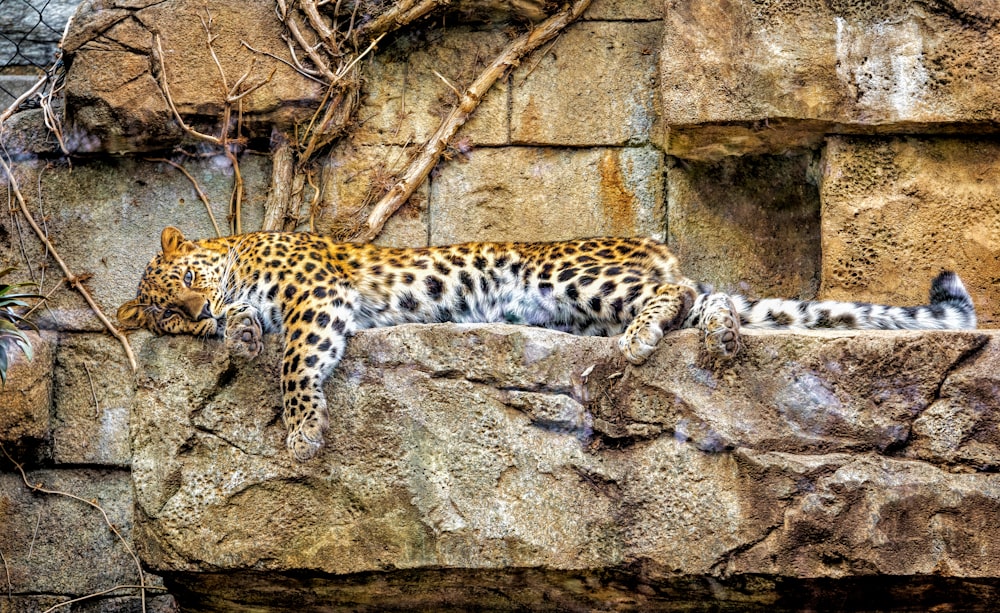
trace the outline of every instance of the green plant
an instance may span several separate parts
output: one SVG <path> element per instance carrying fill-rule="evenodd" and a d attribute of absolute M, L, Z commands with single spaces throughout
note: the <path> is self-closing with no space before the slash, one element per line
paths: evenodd
<path fill-rule="evenodd" d="M 25 307 L 29 306 L 28 300 L 41 299 L 40 295 L 21 292 L 23 288 L 36 285 L 30 281 L 11 284 L 0 283 L 0 384 L 5 385 L 11 350 L 16 346 L 22 350 L 27 358 L 31 360 L 33 356 L 31 344 L 29 339 L 20 327 L 26 325 L 37 330 L 37 328 L 23 317 L 14 311 L 15 307 Z M 10 267 L 0 271 L 0 280 L 14 269 Z"/>

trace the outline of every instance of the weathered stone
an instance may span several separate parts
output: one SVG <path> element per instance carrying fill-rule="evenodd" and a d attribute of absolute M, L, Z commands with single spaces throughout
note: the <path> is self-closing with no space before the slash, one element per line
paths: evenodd
<path fill-rule="evenodd" d="M 983 351 L 970 355 L 968 364 L 944 381 L 934 403 L 913 422 L 912 443 L 907 450 L 907 456 L 977 471 L 996 471 L 1000 465 L 1000 426 L 997 421 L 1000 414 L 1000 373 L 995 366 L 1000 356 L 1000 345 L 991 342 Z"/>
<path fill-rule="evenodd" d="M 667 242 L 680 260 L 682 269 L 688 277 L 714 286 L 716 290 L 758 297 L 815 298 L 818 290 L 820 262 L 820 198 L 814 175 L 815 157 L 807 154 L 796 156 L 759 156 L 729 157 L 717 162 L 673 162 L 667 168 Z"/>
<path fill-rule="evenodd" d="M 593 0 L 583 15 L 583 20 L 634 21 L 644 21 L 663 20 L 664 10 L 662 2 L 652 2 L 629 0 Z"/>
<path fill-rule="evenodd" d="M 662 34 L 662 22 L 598 22 L 584 21 L 569 27 L 544 54 L 529 59 L 512 75 L 511 138 L 515 144 L 592 146 L 648 143 L 653 136 L 655 112 L 653 84 L 656 78 L 656 53 Z"/>
<path fill-rule="evenodd" d="M 216 235 L 208 215 L 191 182 L 177 170 L 163 163 L 124 158 L 74 162 L 72 166 L 48 166 L 41 162 L 23 162 L 17 165 L 18 182 L 37 221 L 44 222 L 48 235 L 72 271 L 78 275 L 93 275 L 86 283 L 92 295 L 110 317 L 122 302 L 134 297 L 139 278 L 148 261 L 160 248 L 160 233 L 163 227 L 173 224 L 192 237 L 210 237 Z M 46 270 L 39 293 L 46 295 L 56 290 L 36 313 L 35 322 L 42 327 L 69 330 L 103 331 L 103 327 L 81 297 L 69 288 L 56 289 L 64 280 L 61 272 L 27 225 L 10 216 L 1 216 L 0 237 L 10 237 L 0 244 L 0 266 L 15 265 L 26 271 L 29 265 L 41 280 L 40 265 Z M 223 232 L 228 232 L 228 204 L 233 183 L 232 172 L 224 156 L 200 160 L 178 160 L 198 182 L 207 195 Z M 260 228 L 263 202 L 269 175 L 267 160 L 259 156 L 246 156 L 240 161 L 246 196 L 242 212 L 245 231 Z"/>
<path fill-rule="evenodd" d="M 663 237 L 663 206 L 662 155 L 650 148 L 566 150 L 533 148 L 475 149 L 467 159 L 456 159 L 441 167 L 438 176 L 432 181 L 430 194 L 431 244 L 443 244 L 473 240 L 507 240 L 534 241 L 605 235 Z"/>
<path fill-rule="evenodd" d="M 51 375 L 55 361 L 57 336 L 53 333 L 26 331 L 33 351 L 33 359 L 29 362 L 19 347 L 12 344 L 8 351 L 9 366 L 6 384 L 0 388 L 0 442 L 15 443 L 28 439 L 35 443 L 50 439 L 50 412 L 52 404 L 52 384 Z"/>
<path fill-rule="evenodd" d="M 823 253 L 821 294 L 824 298 L 905 304 L 926 303 L 930 279 L 944 268 L 959 273 L 974 300 L 981 327 L 994 327 L 1000 323 L 1000 290 L 997 273 L 1000 256 L 1000 199 L 995 190 L 995 178 L 1000 170 L 1000 146 L 986 141 L 951 138 L 860 138 L 832 137 L 827 144 L 821 189 Z"/>
<path fill-rule="evenodd" d="M 354 575 L 377 571 L 400 582 L 421 581 L 420 569 L 465 569 L 468 588 L 497 582 L 489 570 L 547 569 L 528 589 L 539 590 L 561 572 L 600 592 L 587 578 L 615 573 L 650 585 L 649 602 L 659 602 L 676 577 L 703 578 L 844 578 L 880 573 L 905 576 L 993 577 L 1000 571 L 1000 557 L 986 527 L 1000 506 L 1000 477 L 991 473 L 954 474 L 931 462 L 906 459 L 913 424 L 947 387 L 997 371 L 996 333 L 748 333 L 743 353 L 727 366 L 707 363 L 696 332 L 672 333 L 645 367 L 626 367 L 612 339 L 574 337 L 539 329 L 507 326 L 411 325 L 359 333 L 326 388 L 332 416 L 325 449 L 311 462 L 297 464 L 285 451 L 278 382 L 280 348 L 270 338 L 257 365 L 229 359 L 216 342 L 164 337 L 146 344 L 132 430 L 140 550 L 152 570 L 168 573 L 183 592 L 212 581 L 189 573 L 258 571 Z M 765 600 L 773 584 L 754 593 Z M 979 370 L 967 374 L 973 354 Z"/>
<path fill-rule="evenodd" d="M 749 0 L 721 3 L 710 0 L 671 0 L 667 5 L 660 69 L 664 122 L 670 126 L 666 147 L 669 154 L 700 158 L 750 151 L 779 152 L 788 147 L 814 143 L 830 130 L 926 132 L 972 124 L 979 130 L 989 130 L 1000 109 L 995 82 L 996 65 L 1000 64 L 1000 35 L 996 27 L 1000 12 L 992 3 L 975 1 L 935 4 L 898 1 L 875 3 L 808 1 L 786 4 L 763 4 Z"/>
<path fill-rule="evenodd" d="M 244 134 L 269 135 L 273 124 L 290 131 L 296 123 L 309 120 L 324 91 L 320 84 L 300 74 L 290 66 L 266 54 L 286 58 L 289 50 L 282 37 L 283 29 L 272 1 L 213 3 L 209 16 L 203 3 L 187 0 L 134 4 L 127 2 L 85 2 L 80 8 L 63 45 L 70 58 L 66 90 L 67 106 L 75 127 L 97 139 L 80 150 L 128 151 L 161 149 L 183 136 L 180 127 L 176 124 L 154 75 L 160 72 L 151 55 L 154 33 L 162 37 L 163 61 L 171 97 L 178 111 L 204 132 L 218 133 L 227 90 L 214 59 L 210 54 L 203 20 L 212 22 L 213 48 L 229 88 L 244 76 L 247 88 L 262 82 L 268 82 L 240 100 Z"/>
<path fill-rule="evenodd" d="M 84 334 L 68 334 L 61 337 L 57 355 L 58 367 L 55 372 L 53 440 L 53 459 L 58 464 L 78 464 L 128 466 L 131 458 L 128 435 L 128 417 L 134 394 L 133 374 L 126 360 L 122 359 L 122 349 L 117 340 L 106 335 Z M 139 351 L 148 334 L 135 334 L 130 339 L 134 351 Z"/>
<path fill-rule="evenodd" d="M 504 48 L 510 39 L 499 31 L 478 31 L 463 27 L 437 28 L 430 26 L 412 34 L 401 36 L 366 65 L 366 84 L 358 113 L 359 125 L 351 134 L 355 143 L 407 145 L 425 143 L 438 128 L 442 120 L 457 102 L 456 94 L 443 79 L 460 91 L 464 90 Z M 501 145 L 509 143 L 509 124 L 508 117 L 509 95 L 505 79 L 501 79 L 486 94 L 473 114 L 455 137 L 456 142 L 466 139 L 469 145 Z"/>
<path fill-rule="evenodd" d="M 47 594 L 85 595 L 118 585 L 133 585 L 138 583 L 138 570 L 134 559 L 107 526 L 99 510 L 81 501 L 57 494 L 32 493 L 17 473 L 0 473 L 0 526 L 0 549 L 4 554 L 11 592 L 16 595 Z M 29 471 L 27 477 L 29 482 L 51 490 L 68 493 L 99 505 L 126 540 L 131 538 L 133 496 L 128 472 L 76 469 Z M 5 458 L 1 463 L 6 471 L 11 467 Z M 5 577 L 5 599 L 7 582 Z"/>

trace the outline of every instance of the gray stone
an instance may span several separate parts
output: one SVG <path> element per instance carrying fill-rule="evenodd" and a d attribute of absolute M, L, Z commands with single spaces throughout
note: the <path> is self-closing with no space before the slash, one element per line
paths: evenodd
<path fill-rule="evenodd" d="M 128 467 L 131 457 L 128 434 L 129 408 L 132 404 L 134 392 L 133 374 L 127 362 L 122 359 L 122 349 L 118 341 L 106 335 L 84 334 L 68 334 L 62 336 L 58 350 L 59 367 L 55 373 L 54 388 L 53 459 L 58 464 L 83 464 Z M 134 351 L 138 352 L 149 335 L 143 333 L 131 335 L 130 341 Z"/>
<path fill-rule="evenodd" d="M 503 240 L 536 241 L 607 235 L 629 236 L 642 235 L 663 238 L 663 208 L 662 155 L 652 148 L 619 148 L 570 150 L 510 147 L 501 149 L 476 149 L 467 160 L 456 159 L 442 166 L 438 175 L 432 180 L 430 194 L 431 244 L 443 244 L 473 240 Z"/>

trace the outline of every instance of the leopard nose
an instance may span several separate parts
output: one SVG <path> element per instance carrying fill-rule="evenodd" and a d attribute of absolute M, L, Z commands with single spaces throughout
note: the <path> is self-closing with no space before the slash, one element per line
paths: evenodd
<path fill-rule="evenodd" d="M 196 321 L 200 321 L 200 320 L 213 318 L 208 302 L 206 301 L 204 304 L 202 309 L 198 316 L 197 315 Z"/>

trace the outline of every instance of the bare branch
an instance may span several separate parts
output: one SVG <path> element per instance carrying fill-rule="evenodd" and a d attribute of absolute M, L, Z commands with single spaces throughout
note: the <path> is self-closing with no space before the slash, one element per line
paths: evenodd
<path fill-rule="evenodd" d="M 8 178 L 9 187 L 13 192 L 22 213 L 51 256 L 55 260 L 62 270 L 66 280 L 84 299 L 97 317 L 109 332 L 120 341 L 124 349 L 133 373 L 138 372 L 137 362 L 128 340 L 108 319 L 92 297 L 80 278 L 72 273 L 33 217 L 19 188 L 11 167 L 3 156 L 0 156 L 0 163 Z"/>
<path fill-rule="evenodd" d="M 570 6 L 555 14 L 525 34 L 511 42 L 504 50 L 469 87 L 456 105 L 424 146 L 422 152 L 413 161 L 402 177 L 375 206 L 368 218 L 367 227 L 359 231 L 357 239 L 368 243 L 379 234 L 390 216 L 403 205 L 426 178 L 438 161 L 450 141 L 476 108 L 487 91 L 510 67 L 517 66 L 524 56 L 551 40 L 583 13 L 590 4 L 591 0 L 576 0 Z"/>
<path fill-rule="evenodd" d="M 279 231 L 285 229 L 286 220 L 290 216 L 291 190 L 293 186 L 294 168 L 295 164 L 294 147 L 284 136 L 279 133 L 274 136 L 275 143 L 272 149 L 272 161 L 271 188 L 264 206 L 264 217 L 261 230 L 270 231 Z"/>

